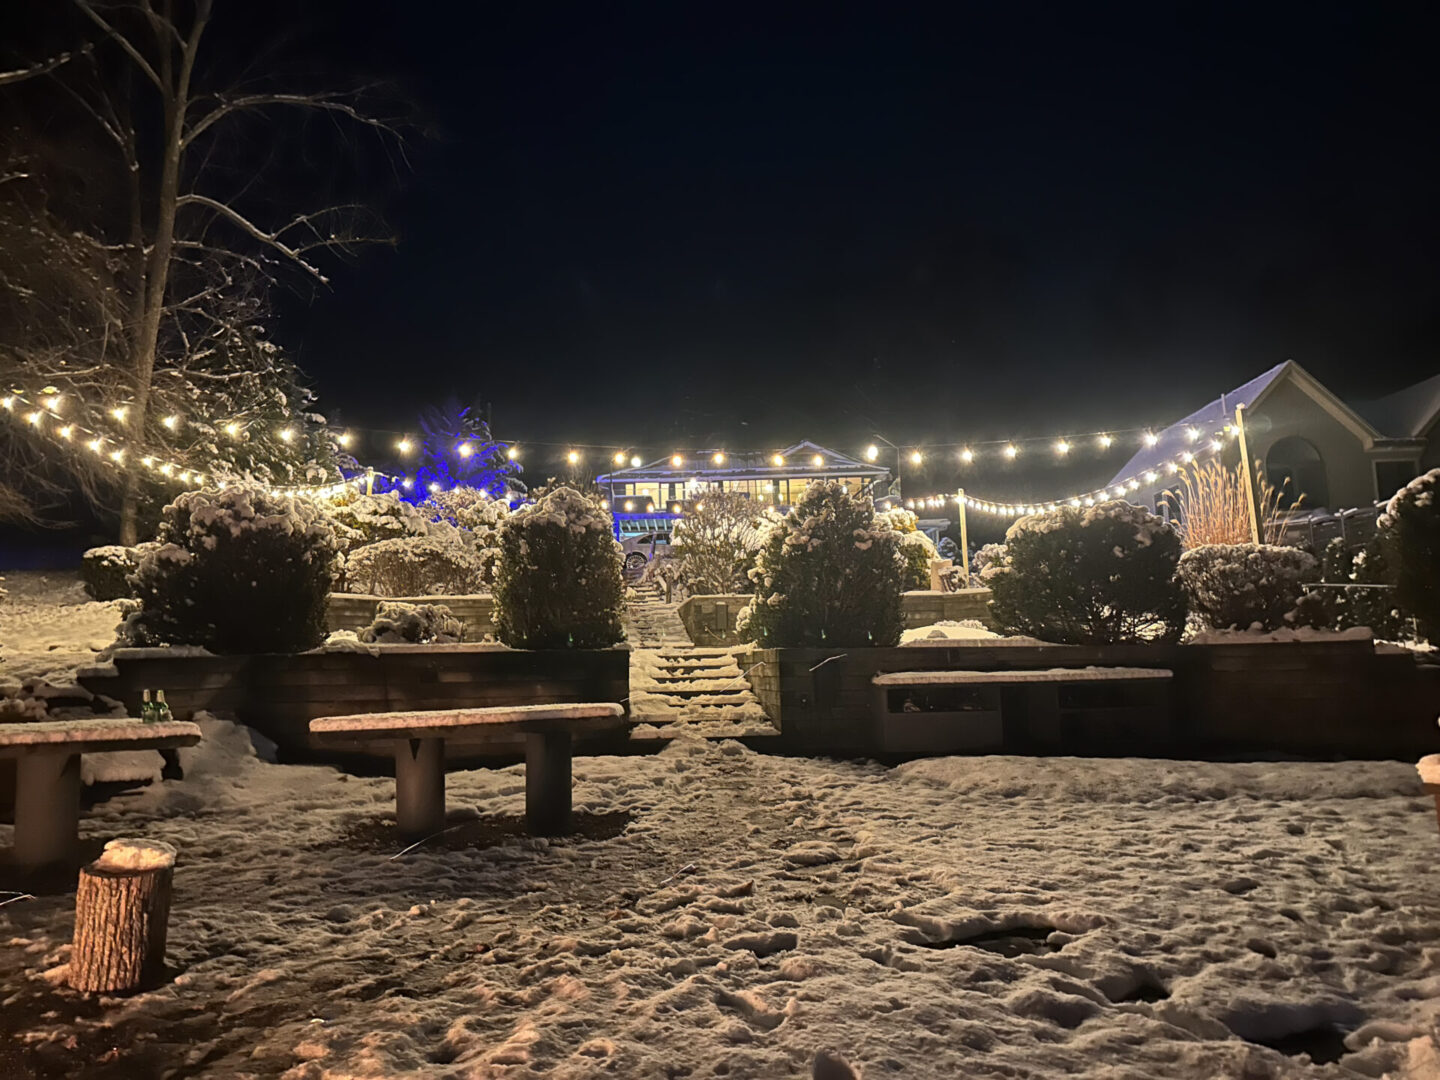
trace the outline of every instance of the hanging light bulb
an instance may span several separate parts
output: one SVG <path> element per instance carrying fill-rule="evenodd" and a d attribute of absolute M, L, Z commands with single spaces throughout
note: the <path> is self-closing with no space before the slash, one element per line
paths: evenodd
<path fill-rule="evenodd" d="M 349 431 L 344 431 L 338 437 L 339 445 L 343 448 L 349 448 L 353 445 L 354 438 L 353 434 Z"/>
<path fill-rule="evenodd" d="M 627 512 L 633 512 L 635 504 L 634 504 L 633 500 L 626 500 L 624 504 L 624 510 Z"/>
<path fill-rule="evenodd" d="M 1194 455 L 1187 451 L 1180 454 L 1181 461 L 1188 464 L 1194 461 Z"/>
<path fill-rule="evenodd" d="M 606 499 L 602 499 L 600 503 L 601 508 L 607 510 L 609 509 L 609 501 Z"/>
<path fill-rule="evenodd" d="M 1055 444 L 1055 450 L 1058 455 L 1063 456 L 1067 454 L 1071 448 L 1071 444 L 1067 441 L 1062 439 Z"/>
<path fill-rule="evenodd" d="M 726 454 L 722 451 L 717 451 L 712 456 L 712 461 L 715 466 L 723 466 L 726 461 Z"/>
<path fill-rule="evenodd" d="M 518 447 L 512 446 L 507 449 L 507 456 L 508 460 L 514 461 L 518 459 L 519 455 Z"/>
<path fill-rule="evenodd" d="M 1019 451 L 1018 447 L 1013 444 L 1008 444 L 1003 451 L 1005 458 L 1013 460 L 1018 456 Z"/>
<path fill-rule="evenodd" d="M 234 438 L 238 436 L 240 431 L 240 425 L 233 421 L 228 423 L 224 426 L 224 430 L 227 436 Z"/>
<path fill-rule="evenodd" d="M 437 494 L 440 490 L 440 485 L 436 482 L 431 482 L 428 486 L 428 491 L 432 494 Z"/>
<path fill-rule="evenodd" d="M 1113 437 L 1108 434 L 1101 434 L 1098 438 L 1098 444 L 1103 449 L 1108 449 L 1113 443 Z"/>
<path fill-rule="evenodd" d="M 177 429 L 180 421 L 179 417 L 173 414 L 165 416 L 162 420 L 162 425 L 169 430 L 173 431 Z"/>
<path fill-rule="evenodd" d="M 468 442 L 463 442 L 457 447 L 457 451 L 460 457 L 467 459 L 472 456 L 474 449 L 473 445 Z"/>
<path fill-rule="evenodd" d="M 633 455 L 630 460 L 630 464 L 632 468 L 639 468 L 643 463 L 642 458 L 638 455 Z"/>
<path fill-rule="evenodd" d="M 967 447 L 960 451 L 960 458 L 963 463 L 968 464 L 972 463 L 974 459 L 973 451 Z"/>
<path fill-rule="evenodd" d="M 118 463 L 123 461 L 125 453 L 123 448 L 112 451 L 109 455 L 110 459 Z"/>
<path fill-rule="evenodd" d="M 397 450 L 402 454 L 406 454 L 410 453 L 413 445 L 411 441 L 406 437 L 402 437 L 396 444 Z"/>
<path fill-rule="evenodd" d="M 922 464 L 923 460 L 923 454 L 919 449 L 912 451 L 910 456 L 910 460 L 912 464 L 917 466 Z"/>
<path fill-rule="evenodd" d="M 1212 439 L 1209 445 L 1209 449 L 1213 451 L 1220 451 L 1223 447 L 1222 442 L 1218 439 Z"/>
<path fill-rule="evenodd" d="M 111 414 L 113 418 L 119 422 L 124 423 L 128 414 L 128 406 L 118 406 L 111 409 Z"/>
<path fill-rule="evenodd" d="M 646 512 L 654 512 L 655 507 L 653 502 L 647 502 L 646 507 Z"/>
<path fill-rule="evenodd" d="M 57 394 L 53 394 L 43 398 L 42 403 L 43 407 L 53 413 L 59 413 L 63 404 L 63 398 Z"/>
<path fill-rule="evenodd" d="M 294 429 L 286 427 L 279 432 L 280 439 L 287 444 L 293 441 L 295 437 L 295 433 Z"/>
<path fill-rule="evenodd" d="M 1153 432 L 1148 431 L 1144 433 L 1143 440 L 1145 447 L 1153 447 L 1159 442 L 1159 436 Z"/>
<path fill-rule="evenodd" d="M 27 414 L 26 419 L 32 426 L 39 427 L 41 424 L 44 416 L 43 412 L 37 410 Z"/>
<path fill-rule="evenodd" d="M 1185 436 L 1188 441 L 1193 442 L 1197 440 L 1200 434 L 1197 428 L 1191 427 L 1187 427 L 1185 430 Z"/>
<path fill-rule="evenodd" d="M 7 410 L 13 410 L 15 399 L 13 395 L 6 395 L 2 398 L 0 398 L 0 405 Z"/>
<path fill-rule="evenodd" d="M 776 468 L 783 467 L 785 463 L 785 460 L 782 454 L 776 453 L 771 457 L 771 465 Z"/>
<path fill-rule="evenodd" d="M 864 455 L 867 461 L 873 462 L 877 460 L 879 455 L 879 447 L 871 443 L 866 449 Z"/>
<path fill-rule="evenodd" d="M 567 453 L 566 458 L 568 464 L 572 466 L 578 465 L 581 459 L 581 456 L 578 451 L 572 449 Z"/>
<path fill-rule="evenodd" d="M 812 465 L 817 468 L 821 468 L 826 464 L 823 455 L 817 453 L 812 458 Z"/>
<path fill-rule="evenodd" d="M 616 466 L 623 466 L 625 459 L 625 455 L 623 451 L 621 451 L 614 454 L 613 461 Z"/>
<path fill-rule="evenodd" d="M 1146 472 L 1144 475 L 1145 480 L 1150 483 L 1155 482 L 1158 478 L 1158 474 L 1152 470 Z"/>
<path fill-rule="evenodd" d="M 670 464 L 675 468 L 681 468 L 684 464 L 684 459 L 682 455 L 677 453 L 673 455 L 670 460 Z"/>
<path fill-rule="evenodd" d="M 87 445 L 89 449 L 97 454 L 101 452 L 102 445 L 102 441 L 100 438 L 96 438 L 89 441 Z"/>
<path fill-rule="evenodd" d="M 405 490 L 409 490 L 413 489 L 413 480 L 409 476 L 402 479 L 402 486 Z"/>
<path fill-rule="evenodd" d="M 73 432 L 73 425 L 63 425 L 58 431 L 60 437 L 67 440 L 71 439 Z"/>

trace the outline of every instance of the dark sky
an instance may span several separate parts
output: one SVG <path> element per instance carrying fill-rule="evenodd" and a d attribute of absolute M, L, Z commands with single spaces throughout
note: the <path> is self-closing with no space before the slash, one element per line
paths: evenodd
<path fill-rule="evenodd" d="M 1003 437 L 1166 422 L 1287 357 L 1298 360 L 1344 396 L 1376 395 L 1440 370 L 1440 189 L 1434 19 L 1423 5 L 948 5 L 936 15 L 902 5 L 543 5 L 315 0 L 279 6 L 335 69 L 391 77 L 437 133 L 413 146 L 413 168 L 387 206 L 402 243 L 337 273 L 332 292 L 288 307 L 282 329 L 333 415 L 389 427 L 449 391 L 491 399 L 498 433 L 515 438 L 762 447 L 804 436 L 854 449 L 876 429 L 898 442 Z"/>

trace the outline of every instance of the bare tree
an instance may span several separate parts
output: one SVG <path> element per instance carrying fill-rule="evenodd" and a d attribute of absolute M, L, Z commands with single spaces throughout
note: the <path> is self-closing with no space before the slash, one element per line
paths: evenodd
<path fill-rule="evenodd" d="M 255 316 L 267 286 L 296 276 L 315 285 L 327 284 L 323 258 L 352 252 L 361 245 L 392 240 L 377 217 L 352 197 L 297 207 L 299 166 L 283 152 L 284 114 L 309 114 L 330 119 L 332 133 L 367 132 L 392 149 L 399 146 L 400 121 L 371 107 L 372 92 L 297 91 L 256 82 L 221 90 L 208 86 L 205 44 L 215 0 L 71 0 L 90 38 L 62 55 L 0 74 L 0 85 L 45 78 L 70 114 L 86 126 L 107 157 L 102 204 L 69 211 L 71 221 L 47 207 L 36 209 L 68 243 L 73 260 L 100 260 L 101 309 L 71 313 L 74 325 L 59 337 L 86 339 L 102 365 L 123 371 L 126 394 L 122 413 L 131 452 L 123 458 L 119 539 L 135 542 L 144 449 L 168 444 L 161 402 L 174 378 L 204 377 L 216 385 L 244 374 L 214 363 L 216 342 L 255 341 Z M 260 159 L 234 168 L 238 154 L 256 154 L 255 122 L 268 134 Z M 13 182 L 48 188 L 43 177 L 20 169 Z M 43 371 L 44 358 L 31 355 L 28 366 Z"/>

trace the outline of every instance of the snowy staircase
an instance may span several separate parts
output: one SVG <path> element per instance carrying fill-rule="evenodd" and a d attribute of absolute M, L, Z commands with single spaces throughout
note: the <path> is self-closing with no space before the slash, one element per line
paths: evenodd
<path fill-rule="evenodd" d="M 630 668 L 632 739 L 655 738 L 666 739 L 686 734 L 709 738 L 729 738 L 777 733 L 744 676 L 737 657 L 746 650 L 693 646 L 674 606 L 665 602 L 658 585 L 638 585 L 627 603 L 624 624 L 632 651 Z"/>

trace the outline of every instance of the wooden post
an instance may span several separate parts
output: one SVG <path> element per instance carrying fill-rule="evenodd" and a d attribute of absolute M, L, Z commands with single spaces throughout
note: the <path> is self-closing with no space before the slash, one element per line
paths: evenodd
<path fill-rule="evenodd" d="M 535 732 L 526 735 L 526 815 L 528 832 L 536 836 L 559 835 L 570 832 L 572 799 L 571 789 L 572 769 L 571 734 L 566 728 Z"/>
<path fill-rule="evenodd" d="M 124 839 L 110 841 L 100 858 L 81 869 L 76 896 L 75 927 L 67 983 L 81 992 L 110 993 L 135 990 L 154 983 L 162 976 L 176 851 L 172 846 L 156 841 Z"/>
<path fill-rule="evenodd" d="M 1253 472 L 1249 455 L 1244 419 L 1245 403 L 1236 405 L 1235 418 L 1240 456 L 1240 467 L 1245 493 L 1252 543 L 1258 546 L 1262 543 Z"/>
<path fill-rule="evenodd" d="M 412 839 L 430 836 L 445 828 L 445 795 L 444 740 L 437 738 L 413 738 L 398 741 L 395 747 L 397 824 L 402 835 Z"/>
<path fill-rule="evenodd" d="M 374 471 L 374 467 L 368 467 L 366 471 L 366 495 L 373 495 Z"/>
<path fill-rule="evenodd" d="M 962 557 L 963 579 L 966 587 L 970 587 L 970 567 L 968 551 L 968 535 L 965 491 L 963 487 L 958 489 L 957 500 L 961 541 L 960 544 Z"/>

